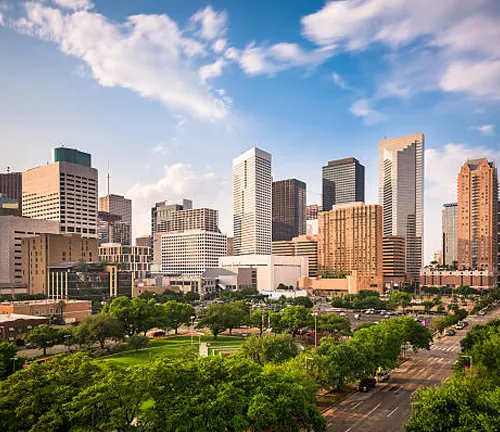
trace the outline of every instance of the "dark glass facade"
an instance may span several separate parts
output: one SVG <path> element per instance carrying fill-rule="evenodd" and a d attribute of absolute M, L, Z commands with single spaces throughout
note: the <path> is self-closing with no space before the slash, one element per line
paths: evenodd
<path fill-rule="evenodd" d="M 88 167 L 91 167 L 91 155 L 87 153 L 74 149 L 63 147 L 53 148 L 53 162 L 68 162 Z"/>
<path fill-rule="evenodd" d="M 15 199 L 17 202 L 20 209 L 22 205 L 22 172 L 8 172 L 6 173 L 0 173 L 0 194 L 5 198 Z"/>
<path fill-rule="evenodd" d="M 306 233 L 306 184 L 296 179 L 285 180 L 273 182 L 272 193 L 272 214 L 273 218 L 272 227 L 272 240 L 277 241 L 290 240 L 293 238 Z"/>
<path fill-rule="evenodd" d="M 365 167 L 355 158 L 346 158 L 328 162 L 328 165 L 322 168 L 322 172 L 323 200 L 322 205 L 323 211 L 329 211 L 334 205 L 365 201 Z"/>

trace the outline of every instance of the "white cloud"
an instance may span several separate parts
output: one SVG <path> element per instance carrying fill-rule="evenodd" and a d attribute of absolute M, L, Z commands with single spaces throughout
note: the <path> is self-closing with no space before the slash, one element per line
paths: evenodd
<path fill-rule="evenodd" d="M 500 99 L 500 60 L 486 60 L 482 61 L 466 60 L 458 60 L 451 63 L 440 82 L 440 86 L 442 90 L 450 92 L 466 92 L 477 97 L 491 97 L 495 99 Z"/>
<path fill-rule="evenodd" d="M 223 52 L 225 50 L 227 43 L 228 42 L 224 39 L 219 39 L 212 45 L 212 49 L 213 49 L 215 53 L 219 54 Z"/>
<path fill-rule="evenodd" d="M 425 248 L 426 262 L 430 261 L 433 251 L 440 248 L 441 230 L 441 212 L 443 203 L 456 202 L 457 198 L 457 179 L 461 166 L 469 159 L 481 157 L 486 157 L 497 162 L 497 167 L 500 160 L 500 151 L 491 149 L 486 147 L 474 147 L 464 144 L 449 143 L 438 149 L 429 149 L 425 150 L 425 201 L 424 205 L 425 211 Z"/>
<path fill-rule="evenodd" d="M 74 10 L 88 10 L 93 8 L 94 4 L 89 0 L 51 0 L 54 4 L 63 8 Z"/>
<path fill-rule="evenodd" d="M 386 119 L 386 116 L 380 112 L 370 107 L 370 102 L 366 99 L 358 99 L 350 108 L 350 112 L 357 117 L 363 118 L 364 122 L 369 125 L 372 125 L 380 122 Z"/>
<path fill-rule="evenodd" d="M 340 75 L 339 74 L 334 72 L 332 75 L 332 77 L 336 85 L 341 88 L 345 90 L 350 89 L 350 87 L 346 80 Z"/>
<path fill-rule="evenodd" d="M 215 208 L 220 208 L 214 205 L 217 201 L 222 190 L 225 186 L 225 181 L 212 172 L 198 173 L 193 170 L 191 166 L 181 163 L 174 164 L 165 166 L 163 176 L 155 182 L 146 184 L 138 183 L 133 186 L 124 195 L 133 200 L 134 204 L 134 232 L 137 234 L 144 234 L 144 228 L 150 225 L 150 208 L 153 202 L 166 200 L 177 201 L 183 198 L 193 199 L 196 206 L 206 205 Z"/>
<path fill-rule="evenodd" d="M 292 43 L 281 43 L 275 44 L 269 47 L 263 46 L 257 46 L 253 41 L 240 53 L 239 60 L 240 65 L 244 72 L 248 75 L 254 76 L 259 75 L 273 75 L 281 71 L 300 66 L 314 67 L 328 59 L 333 55 L 333 48 L 330 46 L 308 51 L 303 50 L 298 44 Z"/>
<path fill-rule="evenodd" d="M 203 38 L 207 40 L 212 40 L 223 36 L 227 30 L 227 14 L 225 11 L 219 12 L 214 11 L 211 6 L 208 6 L 204 9 L 199 11 L 192 16 L 190 20 L 192 24 L 200 24 L 201 28 L 200 33 Z"/>
<path fill-rule="evenodd" d="M 472 128 L 472 129 L 477 131 L 481 134 L 487 136 L 493 136 L 495 133 L 495 126 L 492 124 L 486 124 L 475 127 Z"/>
<path fill-rule="evenodd" d="M 222 75 L 223 68 L 226 63 L 223 58 L 218 58 L 215 62 L 207 65 L 202 66 L 199 71 L 200 77 L 203 82 L 217 77 Z"/>
<path fill-rule="evenodd" d="M 152 149 L 153 153 L 157 154 L 166 155 L 167 151 L 167 150 L 166 146 L 163 143 L 159 143 Z"/>
<path fill-rule="evenodd" d="M 194 116 L 205 119 L 216 119 L 225 117 L 228 111 L 225 101 L 200 80 L 195 64 L 196 56 L 204 55 L 204 46 L 197 41 L 186 36 L 173 20 L 166 15 L 137 15 L 128 17 L 123 23 L 116 23 L 97 13 L 86 11 L 66 12 L 36 3 L 27 3 L 26 8 L 26 16 L 16 21 L 14 26 L 18 31 L 47 40 L 55 42 L 63 53 L 77 57 L 87 64 L 94 78 L 104 87 L 124 87 L 145 97 L 158 100 L 171 109 L 187 112 Z"/>

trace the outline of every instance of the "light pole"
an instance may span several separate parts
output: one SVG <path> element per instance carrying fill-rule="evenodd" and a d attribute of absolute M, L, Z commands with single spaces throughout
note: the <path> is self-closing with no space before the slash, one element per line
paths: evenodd
<path fill-rule="evenodd" d="M 473 371 L 472 372 L 473 365 L 473 361 L 472 356 L 468 355 L 461 355 L 461 357 L 466 358 L 470 359 L 469 360 L 469 365 L 471 372 L 472 375 Z"/>
<path fill-rule="evenodd" d="M 16 370 L 16 362 L 18 359 L 18 357 L 14 357 L 12 358 L 13 364 L 13 374 Z"/>
<path fill-rule="evenodd" d="M 193 339 L 194 323 L 194 319 L 197 317 L 193 315 L 193 316 L 189 317 L 191 318 L 191 347 L 193 344 Z"/>
<path fill-rule="evenodd" d="M 317 346 L 317 317 L 318 313 L 316 312 L 313 313 L 314 317 L 315 331 L 314 330 L 315 340 L 315 349 Z"/>
<path fill-rule="evenodd" d="M 312 360 L 311 361 L 315 359 L 311 357 L 305 357 L 305 370 L 307 370 L 307 364 L 308 360 Z"/>

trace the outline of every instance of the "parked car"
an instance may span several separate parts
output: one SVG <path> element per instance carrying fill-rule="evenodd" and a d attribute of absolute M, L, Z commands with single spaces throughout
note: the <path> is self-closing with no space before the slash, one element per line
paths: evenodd
<path fill-rule="evenodd" d="M 452 329 L 449 329 L 447 333 L 448 336 L 452 336 L 456 335 L 456 331 Z"/>
<path fill-rule="evenodd" d="M 364 392 L 368 392 L 370 388 L 374 388 L 376 386 L 377 380 L 374 378 L 366 378 L 362 380 L 361 380 L 359 384 L 358 385 L 358 391 Z"/>
<path fill-rule="evenodd" d="M 486 315 L 487 312 L 484 310 L 480 310 L 478 313 L 479 316 L 483 316 Z"/>
<path fill-rule="evenodd" d="M 376 374 L 376 381 L 379 382 L 386 382 L 389 380 L 390 376 L 390 372 L 388 371 L 381 371 Z"/>
<path fill-rule="evenodd" d="M 346 316 L 346 313 L 345 312 L 341 312 L 340 311 L 339 316 L 344 317 Z"/>
<path fill-rule="evenodd" d="M 358 320 L 360 319 L 360 314 L 358 313 L 357 312 L 354 316 L 355 319 Z"/>

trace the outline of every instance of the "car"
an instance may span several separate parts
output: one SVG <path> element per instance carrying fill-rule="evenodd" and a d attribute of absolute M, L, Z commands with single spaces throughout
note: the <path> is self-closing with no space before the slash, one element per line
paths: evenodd
<path fill-rule="evenodd" d="M 478 313 L 479 316 L 483 316 L 486 315 L 487 312 L 484 310 L 480 310 Z"/>
<path fill-rule="evenodd" d="M 447 333 L 448 336 L 452 336 L 456 335 L 456 331 L 452 329 L 449 329 Z"/>
<path fill-rule="evenodd" d="M 374 378 L 364 378 L 366 379 L 362 379 L 358 385 L 358 391 L 364 392 L 368 392 L 370 388 L 374 388 L 376 386 L 377 382 L 378 381 Z"/>
<path fill-rule="evenodd" d="M 464 327 L 468 326 L 468 322 L 464 320 L 463 322 L 462 320 L 462 323 Z"/>
<path fill-rule="evenodd" d="M 388 371 L 381 371 L 376 374 L 376 381 L 379 382 L 386 382 L 389 380 L 390 376 L 390 372 Z"/>
<path fill-rule="evenodd" d="M 358 313 L 357 312 L 354 316 L 355 319 L 358 320 L 360 319 L 360 314 Z"/>
<path fill-rule="evenodd" d="M 339 316 L 344 317 L 346 316 L 346 313 L 345 312 L 341 312 L 340 311 Z"/>

